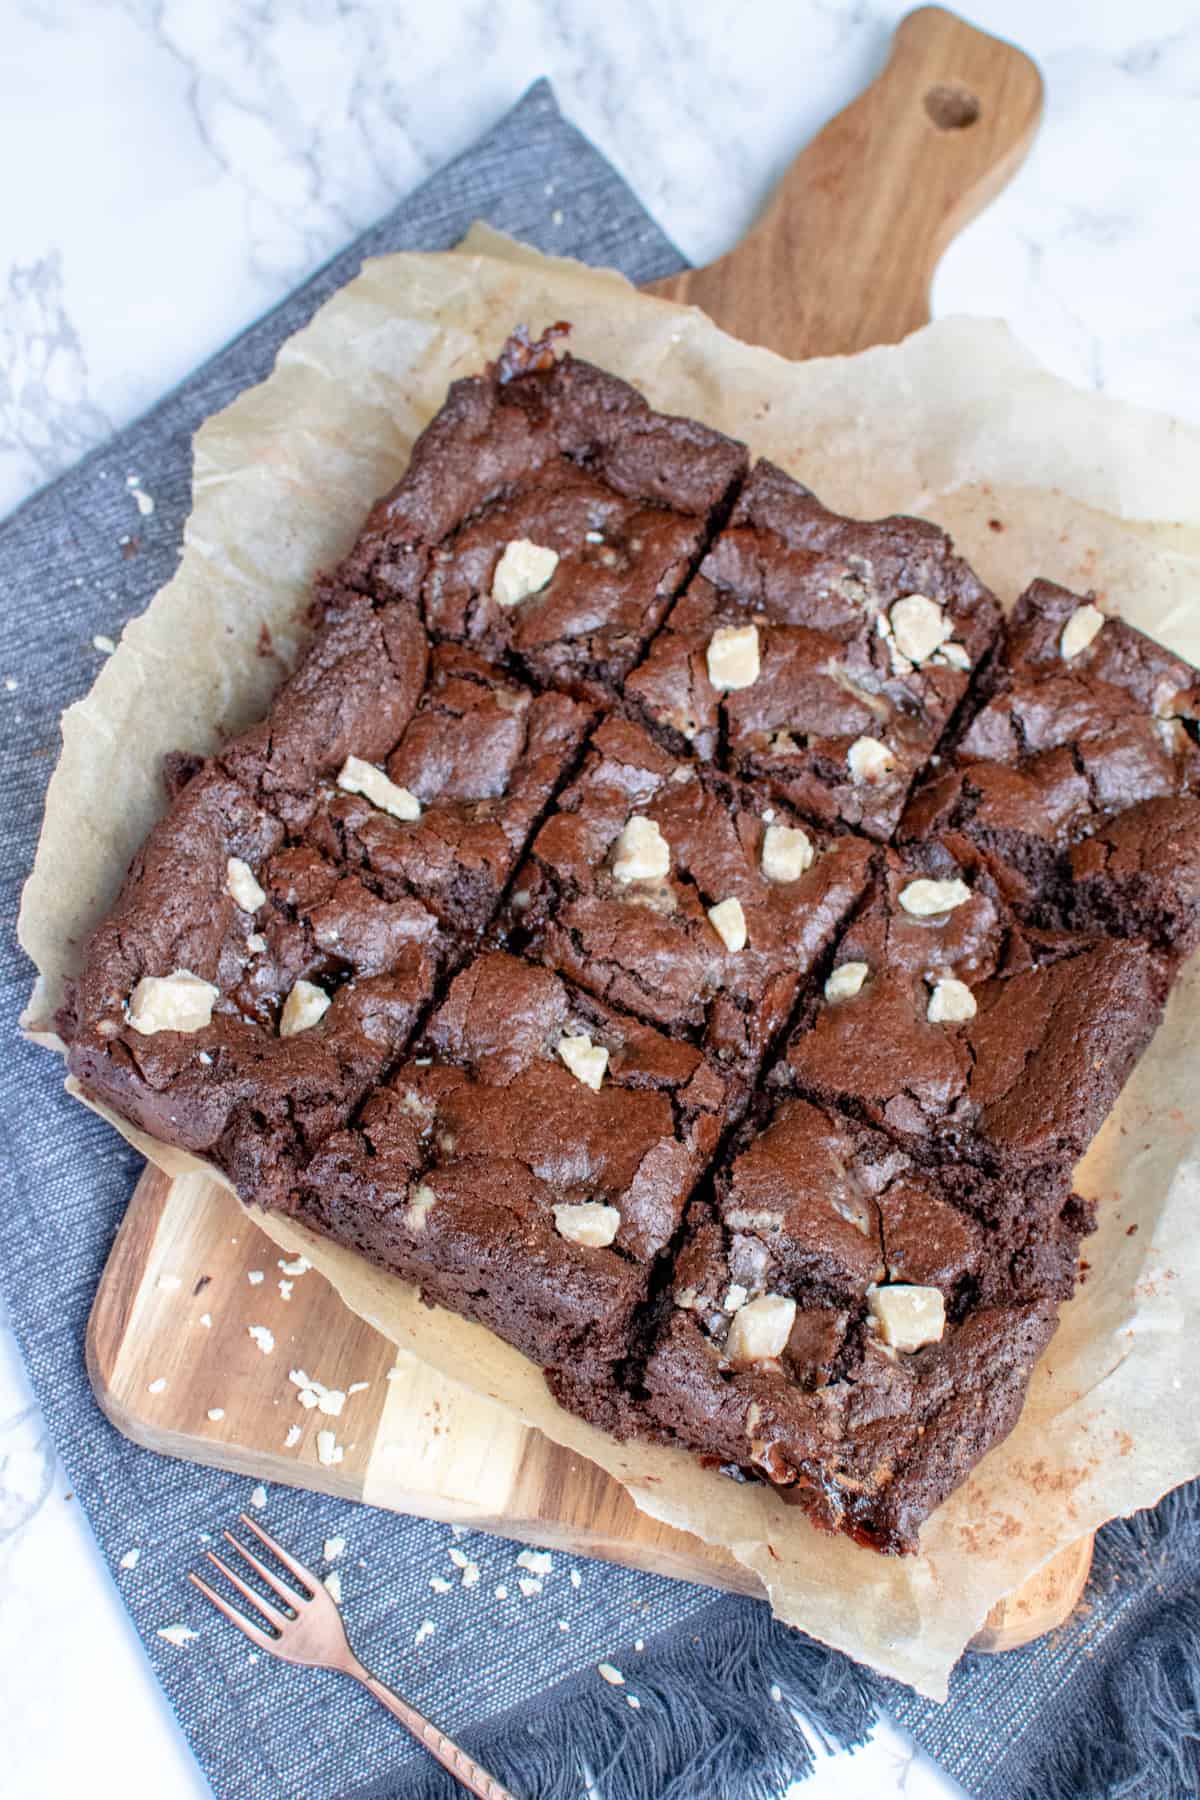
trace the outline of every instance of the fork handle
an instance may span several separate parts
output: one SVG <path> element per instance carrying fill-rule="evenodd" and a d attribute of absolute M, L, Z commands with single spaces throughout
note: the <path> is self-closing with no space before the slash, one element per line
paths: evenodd
<path fill-rule="evenodd" d="M 492 1776 L 437 1727 L 370 1672 L 353 1670 L 354 1675 L 374 1698 L 405 1726 L 430 1754 L 478 1800 L 517 1800 L 511 1791 Z"/>

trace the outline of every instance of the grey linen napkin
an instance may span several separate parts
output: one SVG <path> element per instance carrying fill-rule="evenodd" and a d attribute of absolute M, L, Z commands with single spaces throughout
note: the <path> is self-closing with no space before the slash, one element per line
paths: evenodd
<path fill-rule="evenodd" d="M 540 1595 L 518 1595 L 517 1545 L 476 1533 L 460 1541 L 482 1578 L 465 1590 L 447 1553 L 455 1541 L 448 1527 L 273 1487 L 262 1517 L 297 1554 L 320 1567 L 324 1539 L 345 1537 L 340 1568 L 347 1614 L 363 1657 L 449 1730 L 464 1737 L 527 1800 L 574 1800 L 590 1777 L 606 1800 L 769 1796 L 810 1765 L 811 1753 L 772 1684 L 832 1743 L 860 1741 L 877 1700 L 888 1705 L 974 1793 L 989 1795 L 1194 1792 L 1197 1785 L 1197 1501 L 1190 1492 L 1136 1523 L 1104 1534 L 1087 1616 L 1039 1647 L 1002 1659 L 966 1658 L 948 1708 L 933 1708 L 772 1622 L 765 1607 L 606 1565 L 558 1556 Z M 141 1161 L 111 1130 L 63 1096 L 59 1064 L 13 1037 L 32 973 L 8 930 L 0 943 L 0 1183 L 2 1287 L 55 1443 L 165 1690 L 220 1800 L 345 1797 L 409 1800 L 458 1792 L 368 1699 L 347 1683 L 257 1658 L 183 1583 L 207 1539 L 249 1502 L 251 1482 L 146 1453 L 119 1436 L 99 1414 L 85 1379 L 82 1348 L 90 1300 Z M 0 530 L 0 782 L 0 908 L 9 926 L 32 855 L 63 708 L 88 689 L 99 661 L 92 634 L 116 636 L 173 571 L 190 498 L 191 436 L 202 420 L 267 373 L 278 347 L 372 253 L 449 248 L 476 216 L 543 248 L 618 267 L 639 283 L 679 269 L 683 260 L 597 151 L 560 114 L 548 85 L 540 81 L 498 126 L 127 430 L 25 504 Z M 152 516 L 136 516 L 125 484 L 133 474 L 155 498 Z M 200 1636 L 176 1649 L 155 1634 L 180 1622 Z M 625 1671 L 625 1688 L 608 1687 L 595 1673 L 601 1659 Z M 434 1575 L 456 1582 L 447 1595 L 430 1590 Z M 121 1572 L 118 1559 L 137 1546 L 137 1567 Z"/>

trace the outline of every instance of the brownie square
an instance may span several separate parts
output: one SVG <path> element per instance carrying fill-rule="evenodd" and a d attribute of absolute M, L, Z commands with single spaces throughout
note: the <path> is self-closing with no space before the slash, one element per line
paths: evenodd
<path fill-rule="evenodd" d="M 760 461 L 743 488 L 728 522 L 625 691 L 671 748 L 724 762 L 731 771 L 768 780 L 778 795 L 818 822 L 856 826 L 877 839 L 891 836 L 915 776 L 928 759 L 996 635 L 1000 616 L 995 601 L 937 526 L 902 516 L 869 523 L 839 517 L 776 466 Z"/>
<path fill-rule="evenodd" d="M 321 583 L 314 606 L 318 626 L 295 673 L 278 689 L 267 716 L 232 741 L 220 755 L 221 767 L 292 831 L 302 830 L 317 808 L 320 783 L 335 776 L 350 756 L 374 764 L 387 758 L 410 720 L 424 688 L 428 657 L 427 639 L 416 610 L 402 603 L 375 606 L 367 597 L 342 584 Z"/>
<path fill-rule="evenodd" d="M 283 1198 L 301 1161 L 349 1114 L 368 1087 L 400 1053 L 432 992 L 444 946 L 435 917 L 411 897 L 386 902 L 310 846 L 287 843 L 284 826 L 213 764 L 193 776 L 136 856 L 113 910 L 93 935 L 59 1021 L 71 1071 L 88 1091 L 155 1136 L 209 1158 L 228 1174 L 244 1197 L 267 1205 Z"/>
<path fill-rule="evenodd" d="M 581 774 L 561 795 L 515 880 L 512 919 L 516 943 L 588 991 L 704 1048 L 731 1072 L 752 1075 L 844 919 L 863 893 L 875 853 L 867 843 L 803 828 L 789 809 L 692 762 L 679 763 L 630 721 L 611 717 L 596 731 Z"/>
<path fill-rule="evenodd" d="M 331 1138 L 309 1165 L 296 1205 L 301 1219 L 419 1286 L 424 1296 L 483 1323 L 541 1364 L 568 1366 L 584 1380 L 626 1356 L 653 1266 L 677 1229 L 685 1200 L 717 1143 L 728 1104 L 727 1086 L 699 1052 L 599 1003 L 547 970 L 498 952 L 483 955 L 454 979 L 415 1056 L 367 1101 L 354 1125 Z"/>
<path fill-rule="evenodd" d="M 946 760 L 914 795 L 903 822 L 902 839 L 962 834 L 987 855 L 1012 905 L 1034 921 L 1148 938 L 1166 952 L 1182 956 L 1200 940 L 1200 673 L 1141 633 L 1066 589 L 1039 580 L 1022 596 L 1010 620 L 983 701 Z"/>
<path fill-rule="evenodd" d="M 644 1367 L 645 1408 L 657 1427 L 733 1472 L 764 1479 L 821 1525 L 886 1553 L 912 1552 L 921 1522 L 1016 1423 L 1034 1362 L 1056 1329 L 1056 1307 L 1051 1300 L 986 1303 L 973 1294 L 974 1273 L 985 1253 L 979 1232 L 940 1194 L 933 1179 L 866 1140 L 869 1161 L 858 1163 L 865 1139 L 834 1114 L 789 1101 L 735 1162 L 716 1208 L 699 1210 L 674 1272 L 674 1306 Z"/>
<path fill-rule="evenodd" d="M 307 835 L 325 852 L 359 873 L 365 883 L 389 899 L 412 895 L 436 915 L 446 929 L 465 942 L 477 939 L 495 911 L 507 880 L 556 787 L 570 767 L 594 715 L 590 709 L 558 693 L 535 694 L 528 685 L 456 644 L 433 649 L 424 696 L 383 765 L 389 780 L 413 801 L 406 818 L 389 809 L 343 786 L 325 787 Z"/>
<path fill-rule="evenodd" d="M 469 645 L 492 659 L 514 657 L 541 682 L 592 695 L 611 695 L 635 663 L 686 579 L 748 461 L 745 447 L 694 421 L 655 413 L 632 386 L 584 362 L 514 341 L 484 375 L 454 383 L 443 407 L 420 438 L 402 482 L 376 505 L 342 571 L 342 578 L 381 597 L 419 600 L 432 635 Z"/>
<path fill-rule="evenodd" d="M 1032 1207 L 1044 1217 L 1067 1186 L 1070 1171 L 1096 1132 L 1157 1025 L 1169 982 L 1168 964 L 1144 943 L 1018 928 L 984 861 L 934 840 L 903 858 L 888 852 L 871 897 L 840 940 L 823 994 L 815 997 L 791 1037 L 774 1082 L 789 1083 L 882 1129 L 920 1160 L 935 1161 L 983 1216 L 993 1219 Z"/>

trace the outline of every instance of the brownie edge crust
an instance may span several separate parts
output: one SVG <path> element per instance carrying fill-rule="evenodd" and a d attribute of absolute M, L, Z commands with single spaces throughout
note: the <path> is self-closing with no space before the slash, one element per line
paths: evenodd
<path fill-rule="evenodd" d="M 765 1482 L 819 1524 L 884 1553 L 912 1553 L 923 1522 L 1017 1421 L 1033 1365 L 1050 1342 L 1096 1210 L 1072 1192 L 1072 1172 L 1151 1036 L 1182 958 L 1200 942 L 1200 675 L 1089 599 L 1036 581 L 1009 620 L 937 526 L 913 519 L 841 519 L 783 471 L 698 421 L 658 414 L 630 384 L 556 349 L 557 327 L 536 343 L 519 331 L 483 373 L 457 382 L 339 568 L 317 582 L 310 644 L 265 717 L 208 757 L 167 758 L 167 806 L 89 941 L 58 1022 L 84 1090 L 155 1136 L 211 1160 L 249 1202 L 288 1213 L 487 1328 L 541 1365 L 554 1396 L 603 1430 L 678 1444 L 735 1478 Z"/>

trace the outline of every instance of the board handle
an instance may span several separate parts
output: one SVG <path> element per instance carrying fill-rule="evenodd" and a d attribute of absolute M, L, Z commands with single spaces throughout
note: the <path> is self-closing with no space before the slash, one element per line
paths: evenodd
<path fill-rule="evenodd" d="M 1007 183 L 1026 155 L 1040 120 L 1043 90 L 1039 69 L 1026 54 L 939 7 L 927 6 L 907 15 L 896 29 L 887 66 L 874 83 L 822 130 L 788 169 L 759 220 L 736 248 L 712 264 L 653 284 L 649 292 L 702 307 L 722 329 L 793 358 L 844 353 L 898 340 L 929 321 L 929 290 L 936 264 L 949 241 Z"/>

